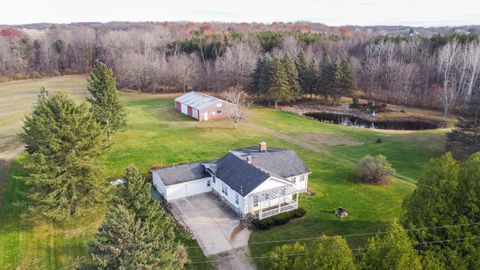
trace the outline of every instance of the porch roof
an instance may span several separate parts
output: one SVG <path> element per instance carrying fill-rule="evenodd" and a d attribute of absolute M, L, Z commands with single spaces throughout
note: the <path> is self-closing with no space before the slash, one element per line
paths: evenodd
<path fill-rule="evenodd" d="M 288 185 L 282 185 L 284 186 L 280 186 L 273 188 L 257 192 L 250 194 L 253 196 L 257 196 L 258 198 L 258 202 L 268 201 L 269 200 L 279 198 L 287 195 L 291 195 L 299 192 L 295 187 Z"/>

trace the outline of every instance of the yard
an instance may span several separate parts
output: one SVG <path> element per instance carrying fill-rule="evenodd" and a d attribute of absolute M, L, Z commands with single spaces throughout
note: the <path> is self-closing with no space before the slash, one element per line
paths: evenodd
<path fill-rule="evenodd" d="M 276 245 L 295 239 L 310 238 L 325 234 L 358 234 L 382 230 L 389 221 L 399 217 L 403 198 L 414 189 L 416 179 L 429 159 L 442 152 L 445 136 L 445 130 L 410 132 L 384 132 L 326 124 L 288 113 L 262 107 L 253 107 L 246 122 L 242 123 L 238 129 L 233 129 L 231 123 L 226 120 L 199 123 L 173 110 L 173 96 L 159 96 L 124 93 L 122 97 L 127 109 L 127 126 L 114 136 L 114 145 L 104 159 L 111 179 L 121 176 L 125 167 L 132 162 L 145 173 L 153 165 L 167 165 L 192 161 L 216 159 L 229 150 L 256 145 L 261 141 L 267 141 L 270 147 L 294 148 L 312 172 L 309 183 L 312 195 L 304 195 L 299 203 L 308 210 L 304 218 L 264 232 L 254 232 L 250 239 L 251 256 L 260 269 L 266 263 L 260 257 Z M 0 270 L 13 268 L 28 269 L 33 266 L 48 269 L 71 268 L 80 257 L 85 257 L 87 253 L 87 244 L 101 221 L 103 210 L 99 209 L 88 217 L 67 225 L 52 225 L 42 220 L 28 220 L 22 217 L 25 186 L 19 182 L 18 177 L 24 174 L 21 156 L 12 163 L 0 208 Z M 354 170 L 359 160 L 367 154 L 384 154 L 397 171 L 394 181 L 386 186 L 371 186 L 359 184 L 355 178 Z M 187 240 L 185 244 L 191 256 L 192 268 L 211 268 L 206 260 L 195 241 Z M 1 130 L 0 137 L 12 137 L 10 130 L 18 130 L 21 113 L 15 114 L 16 124 L 10 124 L 10 116 L 2 112 Z M 0 100 L 16 97 L 24 93 L 21 89 L 0 85 Z M 338 206 L 345 207 L 351 216 L 342 221 L 330 213 Z M 85 77 L 73 76 L 71 89 L 85 89 Z M 359 247 L 366 241 L 366 236 L 352 236 L 347 238 L 352 246 Z M 30 97 L 21 101 L 29 105 L 35 99 Z M 378 138 L 382 138 L 382 143 L 375 143 Z M 186 239 L 186 235 L 178 235 L 182 239 Z"/>

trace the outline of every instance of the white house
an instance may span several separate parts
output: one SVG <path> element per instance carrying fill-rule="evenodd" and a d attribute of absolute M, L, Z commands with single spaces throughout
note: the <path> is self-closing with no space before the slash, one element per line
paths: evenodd
<path fill-rule="evenodd" d="M 157 169 L 152 170 L 153 184 L 160 194 L 168 201 L 207 192 L 215 192 L 222 198 L 224 202 L 242 216 L 249 213 L 258 215 L 261 219 L 298 208 L 298 194 L 307 190 L 309 171 L 302 161 L 294 151 L 275 148 L 267 148 L 267 144 L 263 142 L 257 147 L 253 147 L 231 151 L 218 160 L 205 162 L 197 162 Z"/>

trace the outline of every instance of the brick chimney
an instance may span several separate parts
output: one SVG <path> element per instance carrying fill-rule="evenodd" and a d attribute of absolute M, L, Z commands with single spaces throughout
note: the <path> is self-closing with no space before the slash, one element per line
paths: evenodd
<path fill-rule="evenodd" d="M 247 155 L 246 160 L 248 164 L 252 164 L 252 156 L 248 156 Z"/>
<path fill-rule="evenodd" d="M 262 152 L 267 152 L 268 149 L 267 144 L 266 142 L 260 142 L 259 145 L 259 151 Z"/>

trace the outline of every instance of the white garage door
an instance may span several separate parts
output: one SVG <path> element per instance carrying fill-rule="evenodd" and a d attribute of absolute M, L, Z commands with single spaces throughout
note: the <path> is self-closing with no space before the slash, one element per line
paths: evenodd
<path fill-rule="evenodd" d="M 198 194 L 208 192 L 212 190 L 209 184 L 210 178 L 204 178 L 206 179 L 197 180 L 189 182 L 179 184 L 166 187 L 167 191 L 167 200 L 169 201 L 175 199 L 181 198 Z"/>
<path fill-rule="evenodd" d="M 188 114 L 188 106 L 184 104 L 181 104 L 181 112 L 184 114 Z"/>

